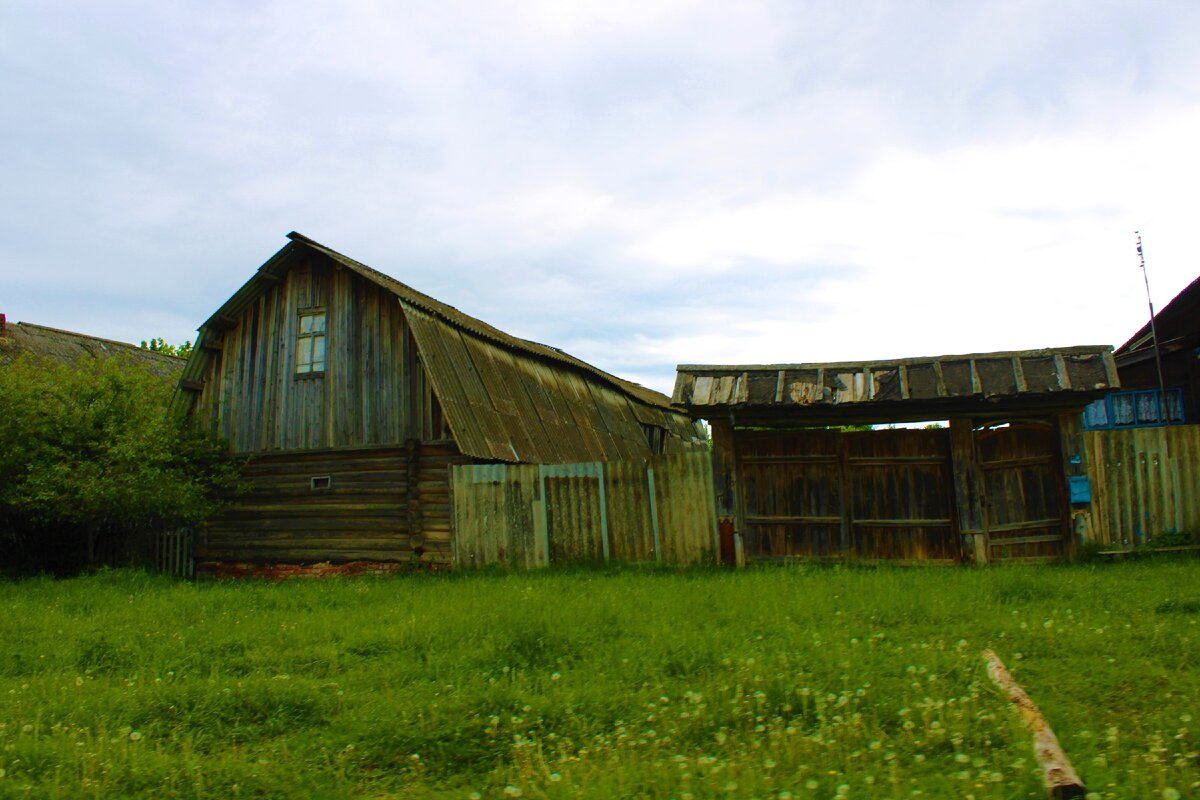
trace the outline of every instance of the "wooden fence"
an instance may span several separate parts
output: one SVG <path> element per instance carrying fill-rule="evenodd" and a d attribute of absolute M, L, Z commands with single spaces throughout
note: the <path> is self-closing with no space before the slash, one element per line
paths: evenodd
<path fill-rule="evenodd" d="M 195 577 L 195 532 L 193 528 L 182 528 L 176 530 L 159 533 L 153 537 L 148 560 L 150 568 L 165 573 L 182 577 Z"/>
<path fill-rule="evenodd" d="M 529 568 L 574 562 L 618 560 L 687 564 L 714 558 L 717 548 L 711 461 L 707 450 L 640 460 L 552 465 L 468 465 L 451 467 L 455 562 L 460 567 L 500 564 Z"/>
<path fill-rule="evenodd" d="M 1172 532 L 1200 531 L 1200 424 L 1087 432 L 1085 436 L 1092 493 L 1090 538 L 1103 544 L 1135 546 L 1156 535 Z"/>

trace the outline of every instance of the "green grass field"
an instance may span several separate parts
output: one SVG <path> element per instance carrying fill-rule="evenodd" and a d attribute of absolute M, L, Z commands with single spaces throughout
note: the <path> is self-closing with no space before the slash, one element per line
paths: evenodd
<path fill-rule="evenodd" d="M 1044 797 L 1026 730 L 987 678 L 979 651 L 994 647 L 1045 713 L 1084 780 L 1097 797 L 1174 798 L 1200 795 L 1197 731 L 1200 726 L 1200 559 L 1034 568 L 922 569 L 764 568 L 738 572 L 613 570 L 244 583 L 182 582 L 130 572 L 110 572 L 80 579 L 0 581 L 0 797 L 316 797 L 518 797 L 1003 798 Z"/>

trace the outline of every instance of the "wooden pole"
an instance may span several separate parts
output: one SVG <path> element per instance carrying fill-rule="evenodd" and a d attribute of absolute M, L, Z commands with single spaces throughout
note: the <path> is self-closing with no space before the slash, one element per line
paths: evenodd
<path fill-rule="evenodd" d="M 990 677 L 1018 709 L 1025 723 L 1032 730 L 1035 755 L 1042 770 L 1043 780 L 1050 798 L 1054 800 L 1066 800 L 1086 796 L 1086 790 L 1049 725 L 1034 702 L 1014 680 L 999 657 L 992 650 L 983 650 L 983 656 L 988 663 L 987 669 Z"/>

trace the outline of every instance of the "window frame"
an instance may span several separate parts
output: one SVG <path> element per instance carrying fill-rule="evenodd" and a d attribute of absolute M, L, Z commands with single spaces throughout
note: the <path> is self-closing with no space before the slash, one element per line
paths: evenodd
<path fill-rule="evenodd" d="M 327 309 L 323 306 L 318 306 L 298 310 L 295 340 L 295 367 L 294 374 L 296 379 L 321 378 L 326 374 L 328 359 L 328 318 Z M 320 318 L 320 330 L 315 330 L 316 325 L 310 325 L 308 332 L 304 331 L 304 322 L 305 318 L 314 319 Z M 313 348 L 320 339 L 322 357 L 320 361 L 313 360 Z M 308 360 L 302 361 L 303 344 L 308 341 Z M 313 368 L 317 363 L 321 365 L 320 369 Z"/>

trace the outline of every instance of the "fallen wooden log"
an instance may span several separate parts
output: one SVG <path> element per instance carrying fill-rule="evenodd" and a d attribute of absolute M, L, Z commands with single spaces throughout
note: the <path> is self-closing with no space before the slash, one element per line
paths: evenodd
<path fill-rule="evenodd" d="M 1034 702 L 1016 682 L 998 656 L 992 650 L 985 650 L 982 655 L 988 662 L 987 673 L 1019 710 L 1024 721 L 1033 733 L 1033 741 L 1035 753 L 1049 797 L 1055 800 L 1068 800 L 1086 796 L 1086 790 L 1046 720 Z"/>

